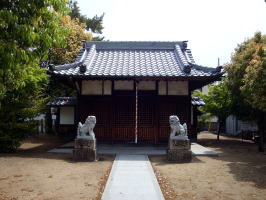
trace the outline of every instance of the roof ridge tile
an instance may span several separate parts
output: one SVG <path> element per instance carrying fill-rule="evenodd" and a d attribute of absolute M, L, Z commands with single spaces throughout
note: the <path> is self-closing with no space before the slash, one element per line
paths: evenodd
<path fill-rule="evenodd" d="M 48 73 L 54 74 L 57 76 L 67 76 L 93 78 L 101 78 L 148 77 L 199 77 L 218 76 L 223 73 L 214 68 L 208 68 L 195 64 L 195 63 L 190 50 L 186 48 L 187 43 L 185 42 L 102 42 L 99 41 L 95 42 L 86 42 L 84 49 L 80 51 L 78 57 L 74 63 L 54 67 L 55 71 L 49 69 Z M 85 69 L 83 74 L 80 71 L 80 65 Z M 106 45 L 110 47 L 105 48 Z"/>

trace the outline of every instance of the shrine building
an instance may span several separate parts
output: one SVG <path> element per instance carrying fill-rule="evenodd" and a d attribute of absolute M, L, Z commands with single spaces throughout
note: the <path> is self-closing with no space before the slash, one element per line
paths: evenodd
<path fill-rule="evenodd" d="M 191 140 L 196 139 L 197 135 L 197 116 L 198 112 L 196 107 L 205 104 L 198 98 L 191 98 L 191 92 L 215 81 L 220 80 L 222 75 L 221 67 L 212 68 L 208 67 L 204 67 L 196 64 L 190 51 L 187 47 L 187 41 L 171 42 L 121 42 L 99 41 L 86 41 L 83 48 L 73 63 L 55 66 L 49 65 L 48 73 L 59 81 L 76 89 L 78 94 L 77 97 L 58 97 L 51 101 L 50 105 L 57 108 L 56 128 L 58 132 L 69 132 L 75 136 L 78 122 L 84 122 L 88 115 L 92 115 L 96 116 L 97 122 L 94 131 L 98 141 L 115 142 L 132 142 L 158 144 L 167 142 L 170 134 L 169 119 L 169 115 L 177 115 L 182 123 L 186 123 L 188 128 L 188 135 Z"/>

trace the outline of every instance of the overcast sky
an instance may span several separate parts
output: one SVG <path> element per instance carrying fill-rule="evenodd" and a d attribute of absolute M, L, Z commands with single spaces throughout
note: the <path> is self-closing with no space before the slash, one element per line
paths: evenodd
<path fill-rule="evenodd" d="M 103 24 L 104 27 L 103 34 L 106 40 L 115 41 L 176 41 L 189 40 L 188 46 L 192 51 L 194 57 L 197 64 L 216 68 L 218 57 L 220 58 L 220 65 L 229 62 L 232 53 L 237 45 L 246 39 L 252 37 L 256 31 L 260 31 L 266 35 L 266 4 L 264 0 L 77 0 L 82 14 L 91 17 L 105 13 Z"/>

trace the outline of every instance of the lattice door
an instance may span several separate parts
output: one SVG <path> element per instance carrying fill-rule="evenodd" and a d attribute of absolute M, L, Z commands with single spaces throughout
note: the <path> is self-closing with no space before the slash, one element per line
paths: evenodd
<path fill-rule="evenodd" d="M 154 143 L 155 137 L 155 129 L 154 125 L 155 121 L 155 109 L 154 98 L 150 96 L 142 96 L 140 95 L 138 99 L 138 139 L 140 143 L 146 143 L 146 142 L 150 143 Z"/>
<path fill-rule="evenodd" d="M 112 124 L 112 130 L 113 140 L 116 141 L 126 142 L 130 141 L 134 141 L 135 135 L 135 101 L 134 96 L 120 96 L 115 99 L 114 106 L 114 108 Z"/>

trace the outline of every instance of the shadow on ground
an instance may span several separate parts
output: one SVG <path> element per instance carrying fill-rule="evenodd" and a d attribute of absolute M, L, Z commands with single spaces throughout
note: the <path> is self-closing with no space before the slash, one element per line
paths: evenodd
<path fill-rule="evenodd" d="M 252 141 L 246 140 L 242 140 L 238 138 L 231 137 L 221 136 L 220 141 L 216 141 L 216 135 L 212 134 L 200 134 L 199 136 L 198 143 L 204 146 L 209 147 L 220 153 L 218 157 L 214 157 L 210 158 L 223 162 L 226 162 L 230 170 L 229 172 L 233 175 L 236 180 L 242 182 L 253 182 L 256 187 L 262 188 L 266 188 L 266 153 L 258 152 L 257 144 L 253 143 Z"/>
<path fill-rule="evenodd" d="M 72 159 L 72 155 L 60 154 L 53 154 L 46 152 L 49 150 L 57 147 L 71 140 L 67 137 L 61 137 L 49 135 L 44 135 L 42 136 L 32 136 L 24 141 L 23 140 L 22 144 L 15 152 L 11 153 L 0 153 L 0 157 L 8 157 L 13 158 L 11 157 L 32 158 L 38 158 L 49 159 L 64 160 L 68 162 L 74 162 Z"/>

